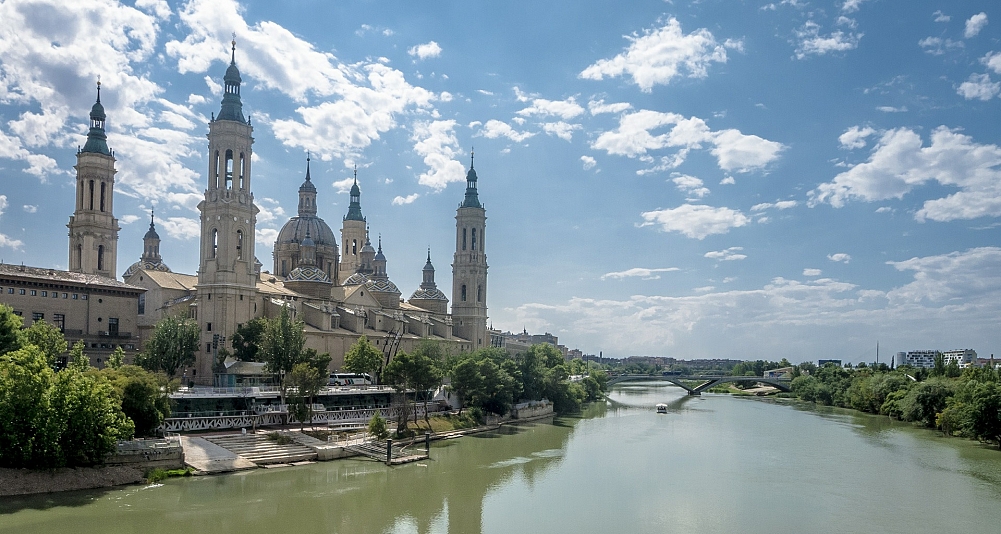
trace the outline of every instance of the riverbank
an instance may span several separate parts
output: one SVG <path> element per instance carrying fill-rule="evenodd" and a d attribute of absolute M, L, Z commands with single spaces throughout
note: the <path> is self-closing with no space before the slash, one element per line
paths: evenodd
<path fill-rule="evenodd" d="M 48 470 L 36 470 L 0 468 L 0 497 L 101 488 L 141 483 L 145 482 L 144 473 L 137 468 L 125 466 L 106 466 L 102 467 L 66 468 Z"/>

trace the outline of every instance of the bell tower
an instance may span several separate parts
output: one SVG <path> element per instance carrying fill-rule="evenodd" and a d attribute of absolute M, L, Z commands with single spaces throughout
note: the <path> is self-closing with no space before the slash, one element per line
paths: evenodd
<path fill-rule="evenodd" d="M 489 346 L 489 339 L 487 333 L 487 264 L 485 250 L 485 209 L 478 199 L 477 184 L 477 176 L 473 166 L 473 159 L 471 154 L 471 164 L 467 176 L 467 186 L 464 199 L 457 209 L 456 220 L 456 249 L 452 266 L 453 270 L 452 306 L 453 334 L 470 341 L 473 350 Z"/>
<path fill-rule="evenodd" d="M 113 215 L 115 159 L 107 144 L 105 128 L 106 114 L 100 99 L 101 83 L 97 82 L 97 99 L 90 113 L 90 129 L 84 147 L 78 151 L 76 168 L 76 201 L 74 213 L 67 224 L 69 231 L 69 253 L 68 270 L 72 272 L 94 274 L 116 279 L 118 233 L 120 229 L 117 219 Z"/>
<path fill-rule="evenodd" d="M 255 206 L 251 185 L 252 126 L 243 113 L 240 93 L 241 77 L 235 62 L 235 39 L 232 44 L 231 62 L 224 75 L 224 94 L 219 114 L 210 121 L 208 134 L 209 148 L 207 186 L 198 208 L 201 213 L 201 245 L 197 287 L 198 321 L 202 329 L 202 347 L 207 351 L 198 353 L 195 381 L 208 384 L 211 380 L 212 359 L 218 347 L 235 332 L 237 325 L 247 322 L 259 313 L 256 286 L 259 275 L 255 257 L 256 216 L 260 210 Z"/>
<path fill-rule="evenodd" d="M 348 211 L 343 219 L 341 232 L 342 240 L 341 256 L 339 270 L 339 280 L 345 280 L 357 271 L 362 265 L 361 253 L 368 239 L 366 220 L 362 213 L 360 203 L 360 189 L 357 182 L 357 168 L 354 169 L 354 182 L 350 190 L 350 202 Z"/>

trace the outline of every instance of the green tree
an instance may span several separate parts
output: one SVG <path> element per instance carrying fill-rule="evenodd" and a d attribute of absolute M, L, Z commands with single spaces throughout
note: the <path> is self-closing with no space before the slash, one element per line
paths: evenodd
<path fill-rule="evenodd" d="M 102 463 L 105 457 L 115 450 L 117 440 L 132 438 L 135 424 L 122 411 L 119 398 L 113 387 L 106 381 L 87 376 L 72 367 L 57 373 L 49 393 L 50 405 L 47 435 L 58 435 L 57 443 L 60 454 L 51 456 L 51 467 L 92 465 Z"/>
<path fill-rule="evenodd" d="M 276 374 L 289 374 L 295 366 L 303 361 L 305 337 L 304 332 L 304 324 L 301 320 L 293 319 L 287 306 L 283 306 L 279 316 L 267 321 L 258 355 L 261 361 L 265 362 L 267 371 Z"/>
<path fill-rule="evenodd" d="M 85 345 L 82 340 L 78 340 L 71 349 L 69 355 L 68 367 L 76 370 L 80 372 L 84 372 L 90 367 L 89 362 L 89 358 L 84 351 Z"/>
<path fill-rule="evenodd" d="M 471 358 L 466 358 L 458 362 L 454 367 L 452 371 L 451 378 L 450 390 L 457 395 L 459 402 L 459 415 L 461 415 L 462 409 L 473 395 L 479 388 L 482 380 L 477 363 Z"/>
<path fill-rule="evenodd" d="M 1001 450 L 1001 386 L 996 382 L 977 383 L 973 388 L 970 406 L 970 422 L 971 430 L 977 438 L 990 442 L 997 442 Z"/>
<path fill-rule="evenodd" d="M 168 316 L 158 322 L 150 339 L 146 342 L 144 351 L 136 357 L 136 364 L 152 372 L 162 371 L 169 377 L 173 377 L 179 368 L 191 366 L 195 363 L 195 354 L 199 347 L 200 330 L 198 325 L 194 320 L 177 316 Z"/>
<path fill-rule="evenodd" d="M 378 410 L 376 410 L 369 422 L 368 427 L 368 432 L 376 438 L 381 440 L 387 438 L 388 433 L 386 421 L 380 414 Z"/>
<path fill-rule="evenodd" d="M 95 374 L 108 381 L 115 389 L 121 399 L 121 407 L 126 416 L 134 423 L 136 436 L 154 436 L 166 417 L 170 416 L 171 411 L 168 393 L 170 388 L 165 375 L 151 373 L 135 365 L 124 365 L 117 368 L 108 367 Z"/>
<path fill-rule="evenodd" d="M 43 465 L 45 457 L 49 454 L 55 440 L 44 433 L 49 411 L 49 392 L 54 373 L 47 363 L 45 354 L 37 347 L 32 345 L 22 349 L 8 352 L 0 357 L 0 467 L 29 467 Z"/>
<path fill-rule="evenodd" d="M 938 414 L 946 408 L 948 399 L 953 395 L 953 389 L 950 383 L 940 378 L 932 378 L 911 387 L 906 395 L 900 402 L 904 420 L 910 421 L 921 421 L 925 426 L 932 427 L 936 426 Z"/>
<path fill-rule="evenodd" d="M 371 373 L 376 376 L 382 365 L 383 357 L 382 353 L 369 342 L 366 336 L 362 335 L 351 347 L 345 355 L 343 368 L 348 371 L 354 373 Z"/>
<path fill-rule="evenodd" d="M 262 343 L 268 320 L 262 317 L 253 319 L 238 326 L 235 332 L 231 337 L 231 342 L 233 350 L 233 356 L 240 361 L 250 361 L 255 362 L 260 361 L 259 350 Z"/>
<path fill-rule="evenodd" d="M 403 352 L 397 354 L 384 370 L 384 381 L 393 386 L 396 391 L 405 395 L 410 388 L 423 397 L 423 405 L 425 409 L 425 420 L 430 424 L 427 412 L 428 392 L 440 383 L 441 377 L 439 370 L 432 359 L 423 352 L 415 352 L 411 354 Z M 414 412 L 415 424 L 417 416 Z M 404 421 L 404 431 L 407 423 Z"/>
<path fill-rule="evenodd" d="M 21 331 L 20 336 L 22 346 L 29 344 L 35 345 L 45 354 L 50 366 L 55 368 L 57 358 L 67 351 L 67 343 L 62 332 L 52 324 L 41 320 L 33 322 L 31 326 Z"/>
<path fill-rule="evenodd" d="M 115 370 L 120 369 L 124 364 L 124 351 L 121 346 L 118 346 L 108 358 L 107 361 L 107 367 Z"/>
<path fill-rule="evenodd" d="M 320 374 L 310 362 L 301 362 L 296 364 L 286 378 L 286 383 L 292 393 L 290 400 L 290 409 L 292 414 L 300 423 L 300 429 L 303 430 L 306 421 L 312 422 L 313 412 L 312 406 L 314 397 L 318 394 L 327 381 L 326 376 Z"/>
<path fill-rule="evenodd" d="M 0 355 L 17 350 L 21 347 L 20 332 L 23 325 L 23 319 L 14 313 L 12 308 L 5 304 L 0 304 Z"/>

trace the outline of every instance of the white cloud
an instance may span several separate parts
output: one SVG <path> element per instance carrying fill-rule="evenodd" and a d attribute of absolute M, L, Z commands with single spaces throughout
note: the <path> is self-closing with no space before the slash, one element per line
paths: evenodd
<path fill-rule="evenodd" d="M 337 194 L 347 194 L 354 183 L 354 178 L 345 178 L 345 179 L 333 181 L 332 185 L 336 191 Z"/>
<path fill-rule="evenodd" d="M 898 113 L 907 112 L 908 110 L 906 106 L 897 107 L 891 106 L 878 106 L 875 108 L 879 111 L 886 113 Z"/>
<path fill-rule="evenodd" d="M 991 52 L 981 59 L 982 63 L 997 74 L 1001 74 L 1001 52 Z"/>
<path fill-rule="evenodd" d="M 915 213 L 915 218 L 920 221 L 927 219 L 943 221 L 1001 215 L 1001 149 L 997 145 L 977 144 L 970 137 L 942 126 L 932 132 L 930 146 L 924 146 L 919 135 L 906 127 L 884 132 L 868 161 L 837 175 L 832 182 L 822 184 L 810 193 L 811 204 L 828 203 L 835 207 L 840 207 L 851 198 L 869 201 L 901 198 L 916 187 L 932 182 L 960 190 L 945 197 L 925 201 L 922 208 Z"/>
<path fill-rule="evenodd" d="M 122 224 L 128 225 L 140 219 L 140 217 L 136 215 L 131 214 L 127 214 L 120 217 L 119 220 Z"/>
<path fill-rule="evenodd" d="M 835 262 L 849 263 L 851 259 L 850 255 L 846 253 L 835 253 L 833 254 L 829 254 L 827 257 L 830 261 Z"/>
<path fill-rule="evenodd" d="M 981 12 L 968 19 L 965 24 L 964 37 L 968 39 L 978 35 L 983 28 L 988 24 L 988 18 L 986 12 Z"/>
<path fill-rule="evenodd" d="M 578 124 L 571 124 L 561 121 L 556 122 L 546 123 L 541 124 L 543 131 L 550 135 L 552 135 L 569 142 L 572 138 L 573 131 L 582 129 L 582 125 Z"/>
<path fill-rule="evenodd" d="M 430 41 L 430 42 L 414 46 L 408 49 L 408 54 L 422 60 L 425 59 L 439 57 L 443 49 L 434 41 Z"/>
<path fill-rule="evenodd" d="M 943 55 L 946 51 L 965 47 L 965 44 L 961 41 L 955 41 L 948 38 L 944 39 L 937 37 L 927 37 L 918 42 L 919 46 L 925 49 L 925 52 L 932 55 Z"/>
<path fill-rule="evenodd" d="M 679 190 L 694 198 L 702 198 L 709 194 L 710 190 L 704 186 L 703 181 L 696 177 L 684 174 L 674 173 L 671 180 Z"/>
<path fill-rule="evenodd" d="M 579 75 L 583 79 L 600 80 L 629 74 L 642 91 L 650 93 L 654 85 L 670 83 L 673 78 L 687 74 L 690 78 L 705 78 L 712 62 L 727 63 L 726 44 L 719 44 L 709 30 L 702 28 L 686 35 L 682 31 L 680 23 L 673 16 L 660 28 L 624 37 L 631 42 L 625 52 L 610 59 L 602 59 L 583 70 Z"/>
<path fill-rule="evenodd" d="M 936 10 L 933 14 L 934 18 L 934 22 L 948 22 L 951 20 L 951 16 L 945 14 L 940 10 Z"/>
<path fill-rule="evenodd" d="M 265 224 L 279 222 L 284 223 L 286 217 L 286 213 L 277 200 L 267 197 L 257 199 L 256 204 L 260 211 L 257 216 L 257 219 L 260 224 Z"/>
<path fill-rule="evenodd" d="M 577 103 L 573 97 L 569 97 L 568 99 L 560 101 L 556 101 L 539 98 L 533 99 L 531 106 L 518 111 L 517 114 L 523 116 L 543 116 L 541 117 L 556 116 L 566 120 L 570 120 L 584 113 L 584 108 Z"/>
<path fill-rule="evenodd" d="M 508 124 L 498 120 L 490 119 L 474 136 L 481 136 L 492 139 L 502 137 L 507 138 L 515 142 L 521 142 L 537 134 L 533 132 L 520 132 L 515 130 Z"/>
<path fill-rule="evenodd" d="M 820 276 L 823 272 L 819 269 L 811 268 L 807 268 L 803 270 L 803 276 L 815 277 Z"/>
<path fill-rule="evenodd" d="M 193 218 L 177 217 L 169 217 L 158 221 L 159 226 L 163 228 L 170 237 L 177 239 L 187 240 L 200 238 L 200 224 L 199 220 Z M 257 239 L 259 243 L 261 238 L 261 233 L 267 231 L 264 229 L 257 229 Z M 277 236 L 277 231 L 275 231 L 275 239 Z M 273 243 L 274 239 L 270 241 Z"/>
<path fill-rule="evenodd" d="M 606 113 L 620 113 L 632 108 L 631 104 L 624 102 L 612 103 L 606 104 L 603 99 L 601 100 L 592 100 L 588 102 L 588 109 L 592 115 L 596 115 Z"/>
<path fill-rule="evenodd" d="M 438 191 L 443 189 L 451 182 L 463 182 L 465 178 L 465 170 L 462 164 L 454 158 L 462 154 L 459 143 L 454 131 L 456 120 L 437 120 L 428 122 L 420 121 L 414 123 L 411 140 L 415 142 L 414 149 L 416 153 L 423 157 L 424 162 L 429 168 L 418 177 L 418 183 Z"/>
<path fill-rule="evenodd" d="M 859 7 L 863 2 L 865 0 L 845 0 L 842 6 L 842 12 L 846 13 L 850 13 L 858 11 Z"/>
<path fill-rule="evenodd" d="M 420 197 L 420 193 L 413 193 L 405 197 L 401 196 L 396 196 L 392 201 L 392 205 L 405 205 L 413 203 L 416 199 Z"/>
<path fill-rule="evenodd" d="M 676 208 L 651 211 L 640 213 L 644 221 L 641 226 L 657 226 L 660 231 L 681 233 L 687 237 L 701 240 L 710 235 L 727 233 L 730 228 L 740 227 L 749 223 L 750 219 L 739 211 L 724 207 L 713 207 L 702 205 L 684 204 Z"/>
<path fill-rule="evenodd" d="M 580 157 L 581 162 L 582 161 L 584 170 L 589 170 L 595 167 L 597 163 L 595 158 L 585 155 Z"/>
<path fill-rule="evenodd" d="M 844 132 L 839 138 L 841 148 L 846 149 L 856 149 L 865 147 L 867 143 L 866 139 L 877 131 L 868 126 L 863 127 L 853 126 Z"/>
<path fill-rule="evenodd" d="M 795 207 L 799 204 L 798 201 L 792 200 L 788 200 L 784 201 L 777 201 L 774 203 L 760 203 L 751 207 L 751 211 L 762 211 L 774 208 L 774 209 L 783 210 Z"/>
<path fill-rule="evenodd" d="M 736 183 L 735 179 L 731 176 L 727 175 L 729 176 L 724 177 L 720 182 L 720 185 L 733 185 Z"/>
<path fill-rule="evenodd" d="M 23 205 L 23 210 L 27 213 L 36 213 L 37 211 L 37 206 L 35 205 Z M 0 215 L 2 215 L 2 212 L 0 212 Z"/>
<path fill-rule="evenodd" d="M 797 59 L 803 59 L 811 55 L 824 55 L 828 53 L 841 52 L 857 48 L 863 33 L 847 33 L 839 30 L 826 35 L 820 35 L 820 26 L 812 20 L 806 22 L 800 29 L 795 32 L 798 41 L 795 53 Z"/>
<path fill-rule="evenodd" d="M 704 254 L 704 257 L 710 259 L 714 259 L 718 261 L 738 261 L 748 258 L 745 254 L 740 253 L 743 249 L 743 247 L 730 247 L 726 249 L 718 251 L 711 251 Z"/>
<path fill-rule="evenodd" d="M 257 228 L 255 239 L 255 243 L 267 247 L 273 247 L 278 237 L 279 230 L 272 228 Z"/>
<path fill-rule="evenodd" d="M 892 208 L 886 206 L 882 206 L 884 207 L 880 207 L 875 210 L 876 213 L 880 213 L 893 212 L 893 208 Z"/>
<path fill-rule="evenodd" d="M 601 280 L 614 279 L 621 279 L 634 277 L 638 277 L 647 280 L 661 279 L 658 273 L 679 271 L 679 268 L 674 267 L 668 268 L 641 268 L 637 267 L 628 269 L 624 271 L 607 273 L 601 276 Z"/>
<path fill-rule="evenodd" d="M 682 149 L 673 160 L 665 160 L 665 168 L 673 168 L 683 162 L 688 150 L 702 148 L 704 143 L 713 145 L 711 152 L 717 159 L 721 169 L 732 172 L 746 172 L 761 168 L 778 159 L 780 152 L 785 148 L 782 144 L 753 135 L 746 135 L 735 129 L 731 129 L 715 132 L 711 131 L 703 119 L 692 117 L 687 119 L 680 115 L 647 110 L 639 110 L 620 116 L 618 128 L 600 134 L 591 144 L 591 148 L 604 150 L 610 154 L 632 157 L 643 156 L 652 151 L 670 147 L 677 147 Z M 652 131 L 667 126 L 673 126 L 669 132 L 654 135 Z"/>
<path fill-rule="evenodd" d="M 957 89 L 958 94 L 968 100 L 978 99 L 983 101 L 987 101 L 1001 93 L 1001 83 L 997 82 L 992 82 L 988 74 L 971 74 L 968 80 L 959 85 Z"/>

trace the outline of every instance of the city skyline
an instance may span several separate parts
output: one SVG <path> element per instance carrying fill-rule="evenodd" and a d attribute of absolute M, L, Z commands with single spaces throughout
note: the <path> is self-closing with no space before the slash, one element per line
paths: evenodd
<path fill-rule="evenodd" d="M 490 321 L 497 329 L 555 333 L 564 344 L 595 354 L 708 358 L 872 361 L 877 339 L 887 353 L 928 348 L 973 348 L 984 358 L 1001 348 L 1001 142 L 997 125 L 1001 74 L 1001 21 L 987 2 L 911 2 L 904 8 L 880 1 L 671 4 L 519 3 L 485 7 L 454 3 L 424 9 L 403 2 L 338 5 L 304 2 L 274 10 L 269 3 L 141 0 L 133 4 L 6 1 L 0 8 L 0 259 L 42 267 L 67 268 L 65 223 L 72 211 L 74 147 L 82 144 L 98 75 L 108 118 L 108 142 L 118 158 L 115 209 L 121 224 L 118 275 L 140 255 L 150 209 L 155 206 L 163 259 L 177 272 L 197 271 L 198 203 L 205 186 L 207 121 L 217 109 L 234 33 L 246 112 L 255 124 L 254 191 L 259 213 L 257 256 L 268 270 L 276 232 L 293 214 L 309 151 L 320 217 L 338 228 L 356 164 L 362 203 L 374 236 L 381 233 L 391 277 L 406 295 L 419 286 L 428 246 L 438 272 L 450 271 L 453 219 L 474 147 L 481 199 L 489 211 Z"/>

